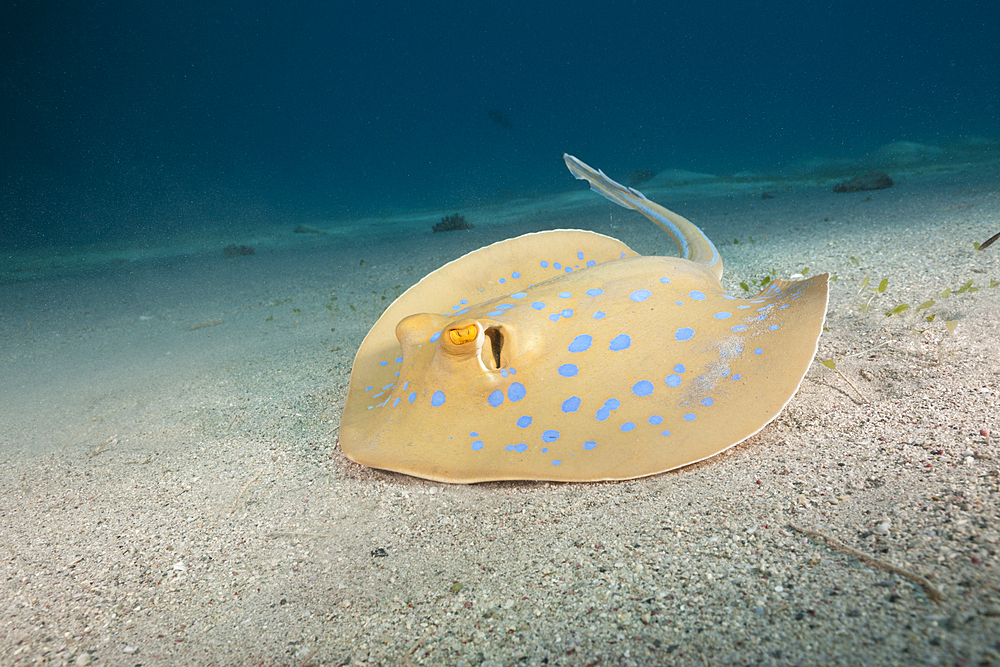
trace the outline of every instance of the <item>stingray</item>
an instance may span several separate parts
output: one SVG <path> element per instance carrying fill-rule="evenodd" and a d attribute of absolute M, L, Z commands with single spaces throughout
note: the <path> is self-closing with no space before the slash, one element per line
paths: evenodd
<path fill-rule="evenodd" d="M 571 156 L 563 156 L 570 171 L 613 202 L 639 212 L 661 227 L 677 244 L 681 257 L 641 256 L 619 240 L 591 231 L 559 230 L 530 233 L 478 249 L 433 271 L 393 302 L 374 325 L 357 352 L 339 430 L 341 448 L 349 459 L 364 465 L 446 483 L 472 483 L 496 480 L 544 480 L 573 482 L 632 479 L 672 470 L 711 457 L 754 435 L 777 416 L 797 390 L 814 357 L 824 321 L 828 294 L 827 273 L 798 281 L 775 280 L 748 300 L 727 295 L 720 281 L 724 269 L 718 250 L 697 226 Z"/>

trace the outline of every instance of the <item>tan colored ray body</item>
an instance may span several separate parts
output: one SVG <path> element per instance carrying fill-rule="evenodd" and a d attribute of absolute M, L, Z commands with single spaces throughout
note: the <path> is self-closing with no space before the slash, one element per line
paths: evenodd
<path fill-rule="evenodd" d="M 477 250 L 433 272 L 401 296 L 384 312 L 359 349 L 341 422 L 340 439 L 345 454 L 356 462 L 438 481 L 462 483 L 509 479 L 580 481 L 629 479 L 666 471 L 710 457 L 751 436 L 773 419 L 793 395 L 814 356 L 827 305 L 827 275 L 798 282 L 776 281 L 754 299 L 738 299 L 726 295 L 719 281 L 723 265 L 715 247 L 693 224 L 566 155 L 569 169 L 611 200 L 642 212 L 672 235 L 685 258 L 641 257 L 617 240 L 587 231 L 561 230 L 526 235 Z"/>

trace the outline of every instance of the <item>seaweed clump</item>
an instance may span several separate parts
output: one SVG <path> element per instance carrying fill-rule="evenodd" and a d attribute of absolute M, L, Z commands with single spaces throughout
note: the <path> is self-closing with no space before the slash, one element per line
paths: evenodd
<path fill-rule="evenodd" d="M 894 182 L 886 173 L 880 172 L 870 172 L 862 176 L 855 177 L 839 183 L 834 186 L 833 191 L 836 193 L 845 193 L 863 191 L 887 189 L 893 186 Z"/>
<path fill-rule="evenodd" d="M 228 258 L 250 255 L 254 255 L 256 250 L 251 246 L 231 244 L 223 248 L 223 255 Z"/>
<path fill-rule="evenodd" d="M 442 232 L 462 230 L 469 230 L 473 229 L 473 225 L 465 220 L 463 215 L 456 213 L 442 218 L 440 222 L 434 225 L 433 232 Z"/>

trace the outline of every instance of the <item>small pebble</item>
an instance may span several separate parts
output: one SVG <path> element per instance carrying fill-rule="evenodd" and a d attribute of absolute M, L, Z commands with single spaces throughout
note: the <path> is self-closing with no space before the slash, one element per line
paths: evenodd
<path fill-rule="evenodd" d="M 85 667 L 91 664 L 92 659 L 89 653 L 84 652 L 78 655 L 73 663 L 78 667 Z"/>
<path fill-rule="evenodd" d="M 890 520 L 885 519 L 874 527 L 874 532 L 878 534 L 885 535 L 889 534 L 890 530 L 891 524 Z"/>

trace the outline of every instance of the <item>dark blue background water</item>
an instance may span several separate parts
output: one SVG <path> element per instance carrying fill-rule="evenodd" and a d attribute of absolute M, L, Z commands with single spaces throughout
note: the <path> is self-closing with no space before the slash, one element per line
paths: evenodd
<path fill-rule="evenodd" d="M 128 2 L 71 3 L 38 1 L 3 4 L 0 32 L 2 79 L 0 158 L 0 243 L 9 246 L 151 236 L 219 225 L 239 226 L 338 219 L 432 207 L 452 208 L 577 188 L 560 160 L 566 150 L 622 179 L 633 170 L 674 168 L 716 173 L 778 169 L 795 158 L 857 156 L 893 140 L 941 142 L 969 135 L 999 136 L 1000 20 L 994 3 L 965 1 L 713 2 L 700 3 L 491 1 L 417 2 Z"/>

